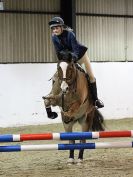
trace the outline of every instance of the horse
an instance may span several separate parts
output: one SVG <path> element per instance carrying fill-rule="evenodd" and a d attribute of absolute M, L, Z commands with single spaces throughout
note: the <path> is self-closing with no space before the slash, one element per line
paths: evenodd
<path fill-rule="evenodd" d="M 65 132 L 72 132 L 74 124 L 77 122 L 80 124 L 82 132 L 93 131 L 104 131 L 105 127 L 103 115 L 100 112 L 95 106 L 93 102 L 90 90 L 88 86 L 88 82 L 87 75 L 81 67 L 71 59 L 70 60 L 66 59 L 68 60 L 60 60 L 57 64 L 57 70 L 55 74 L 52 79 L 53 80 L 52 89 L 50 93 L 46 96 L 43 97 L 44 101 L 45 108 L 52 106 L 59 106 L 59 107 L 61 111 L 62 122 L 65 130 Z M 74 150 L 70 150 L 69 156 L 68 163 L 71 164 L 75 163 L 74 156 Z M 80 149 L 79 152 L 78 159 L 78 163 L 82 163 L 83 159 L 84 149 Z M 74 144 L 76 140 L 69 140 L 69 144 L 70 143 Z M 84 140 L 80 140 L 80 143 L 84 143 L 87 141 L 83 139 Z M 55 112 L 52 112 L 55 117 L 57 117 Z"/>

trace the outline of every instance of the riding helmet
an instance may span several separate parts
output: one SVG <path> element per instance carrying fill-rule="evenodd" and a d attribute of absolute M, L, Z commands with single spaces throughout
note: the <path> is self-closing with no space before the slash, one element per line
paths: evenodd
<path fill-rule="evenodd" d="M 49 23 L 50 28 L 58 26 L 64 26 L 64 20 L 60 17 L 53 17 Z"/>

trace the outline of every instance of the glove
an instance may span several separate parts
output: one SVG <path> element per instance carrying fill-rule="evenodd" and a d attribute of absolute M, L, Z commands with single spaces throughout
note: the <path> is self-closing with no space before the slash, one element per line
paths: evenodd
<path fill-rule="evenodd" d="M 76 63 L 78 59 L 77 55 L 75 53 L 71 53 L 73 61 Z"/>
<path fill-rule="evenodd" d="M 58 56 L 59 60 L 68 60 L 68 61 L 72 59 L 72 55 L 70 51 L 67 51 L 63 50 L 61 51 L 60 51 L 58 55 L 59 57 Z"/>
<path fill-rule="evenodd" d="M 59 52 L 58 53 L 57 55 L 59 60 L 65 60 L 69 61 L 74 60 L 72 61 L 77 62 L 78 58 L 76 54 L 71 52 L 67 50 L 63 50 Z"/>

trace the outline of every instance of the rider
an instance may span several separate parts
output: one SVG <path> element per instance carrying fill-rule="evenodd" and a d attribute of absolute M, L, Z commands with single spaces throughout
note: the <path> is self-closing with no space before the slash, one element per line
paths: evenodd
<path fill-rule="evenodd" d="M 89 87 L 91 91 L 93 101 L 94 105 L 98 108 L 100 108 L 104 107 L 104 105 L 102 101 L 98 99 L 97 92 L 96 80 L 92 71 L 92 70 L 89 58 L 87 54 L 87 47 L 81 44 L 77 41 L 72 29 L 64 24 L 64 22 L 62 18 L 60 17 L 53 17 L 49 23 L 49 25 L 52 31 L 52 41 L 54 45 L 58 59 L 60 60 L 61 58 L 61 54 L 65 51 L 67 50 L 71 52 L 72 58 L 73 58 L 75 62 L 77 62 L 81 65 L 85 67 L 85 70 L 86 72 L 89 76 Z"/>

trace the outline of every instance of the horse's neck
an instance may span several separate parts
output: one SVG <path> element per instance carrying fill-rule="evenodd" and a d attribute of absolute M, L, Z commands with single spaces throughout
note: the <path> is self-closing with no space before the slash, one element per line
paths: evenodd
<path fill-rule="evenodd" d="M 81 102 L 85 102 L 83 101 L 87 99 L 90 94 L 89 86 L 88 85 L 88 81 L 86 77 L 86 73 L 78 69 L 77 70 L 77 93 L 79 96 L 81 100 Z"/>

